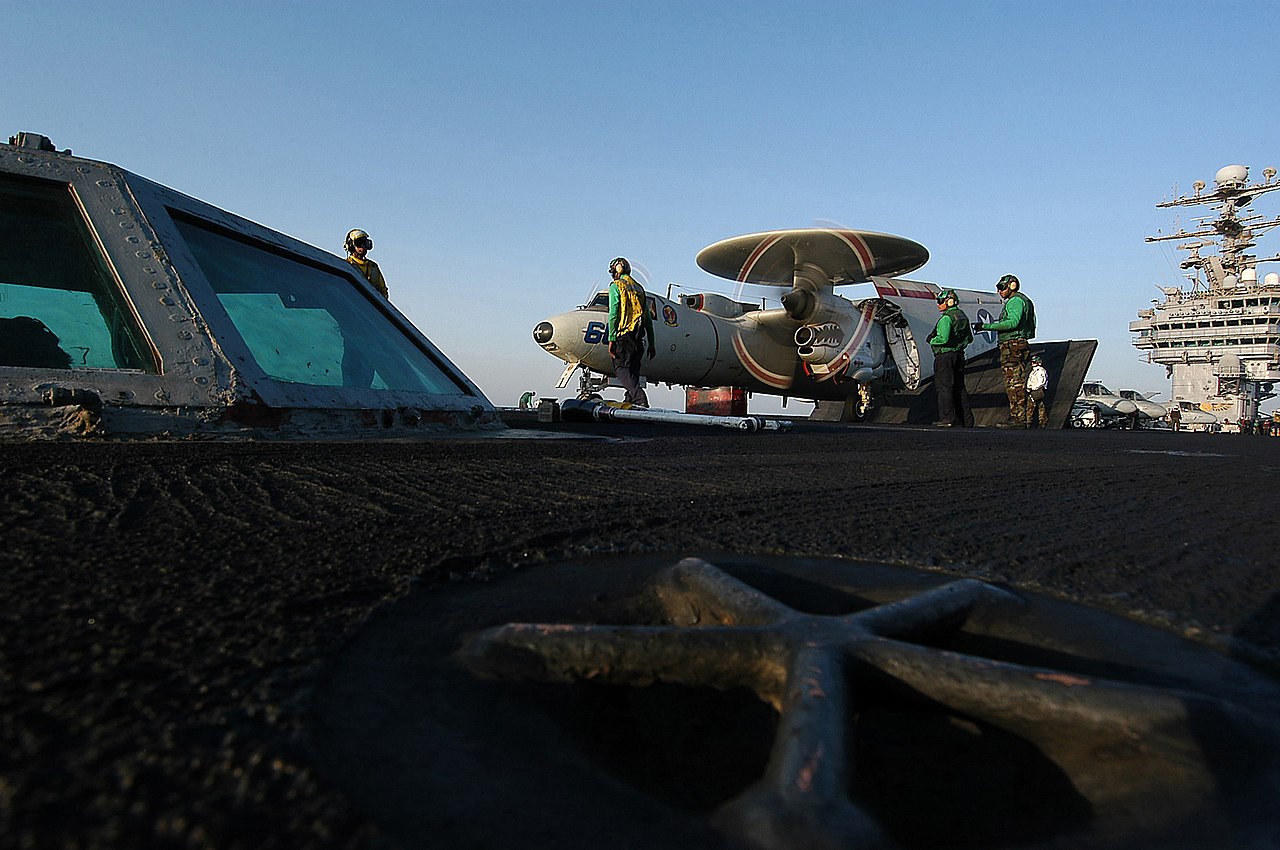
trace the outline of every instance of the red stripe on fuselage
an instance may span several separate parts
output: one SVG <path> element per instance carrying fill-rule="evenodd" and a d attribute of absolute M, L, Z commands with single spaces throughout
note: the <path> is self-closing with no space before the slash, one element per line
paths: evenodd
<path fill-rule="evenodd" d="M 930 284 L 922 285 L 933 289 L 926 288 L 920 289 L 899 287 L 887 284 L 876 283 L 876 288 L 878 295 L 908 298 L 923 298 L 936 299 L 936 287 Z"/>

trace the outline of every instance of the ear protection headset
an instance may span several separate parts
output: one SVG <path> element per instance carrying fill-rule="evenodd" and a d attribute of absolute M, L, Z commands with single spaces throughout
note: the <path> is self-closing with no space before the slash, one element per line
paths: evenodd
<path fill-rule="evenodd" d="M 344 246 L 348 253 L 354 253 L 357 241 L 364 240 L 367 244 L 366 248 L 372 250 L 373 244 L 372 240 L 365 231 L 358 229 L 353 229 L 347 234 Z"/>

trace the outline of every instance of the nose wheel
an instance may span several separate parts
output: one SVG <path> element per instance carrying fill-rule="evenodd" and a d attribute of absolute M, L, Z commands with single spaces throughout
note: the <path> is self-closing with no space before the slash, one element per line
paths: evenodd
<path fill-rule="evenodd" d="M 598 401 L 602 400 L 602 391 L 609 386 L 610 380 L 607 376 L 592 371 L 584 366 L 580 366 L 578 391 L 577 398 L 583 400 Z"/>

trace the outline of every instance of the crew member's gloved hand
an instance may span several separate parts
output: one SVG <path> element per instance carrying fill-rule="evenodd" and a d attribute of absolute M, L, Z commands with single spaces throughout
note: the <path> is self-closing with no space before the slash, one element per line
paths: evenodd
<path fill-rule="evenodd" d="M 976 333 L 983 331 L 985 326 L 982 322 L 975 322 L 971 324 L 972 331 Z"/>
<path fill-rule="evenodd" d="M 608 351 L 611 358 L 616 358 L 616 342 L 610 341 L 608 345 Z"/>

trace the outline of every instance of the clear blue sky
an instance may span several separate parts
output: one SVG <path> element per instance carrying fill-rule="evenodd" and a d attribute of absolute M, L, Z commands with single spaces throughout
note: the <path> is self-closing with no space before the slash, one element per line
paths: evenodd
<path fill-rule="evenodd" d="M 499 404 L 512 405 L 525 389 L 551 396 L 562 365 L 531 342 L 531 328 L 542 318 L 580 303 L 605 279 L 608 259 L 624 254 L 647 270 L 652 288 L 734 289 L 695 266 L 697 250 L 730 235 L 823 222 L 907 236 L 929 247 L 932 260 L 911 277 L 966 288 L 990 288 L 1003 272 L 1019 274 L 1040 318 L 1040 339 L 1097 338 L 1101 344 L 1090 375 L 1112 386 L 1169 393 L 1163 368 L 1141 362 L 1126 326 L 1163 285 L 1178 284 L 1177 252 L 1142 240 L 1179 220 L 1154 205 L 1227 164 L 1280 167 L 1280 118 L 1270 104 L 1276 72 L 1273 2 L 856 2 L 306 2 L 122 2 L 10 3 L 5 11 L 6 82 L 0 97 L 3 132 L 38 131 L 80 155 L 106 160 L 337 253 L 349 227 L 369 230 L 396 304 Z"/>

